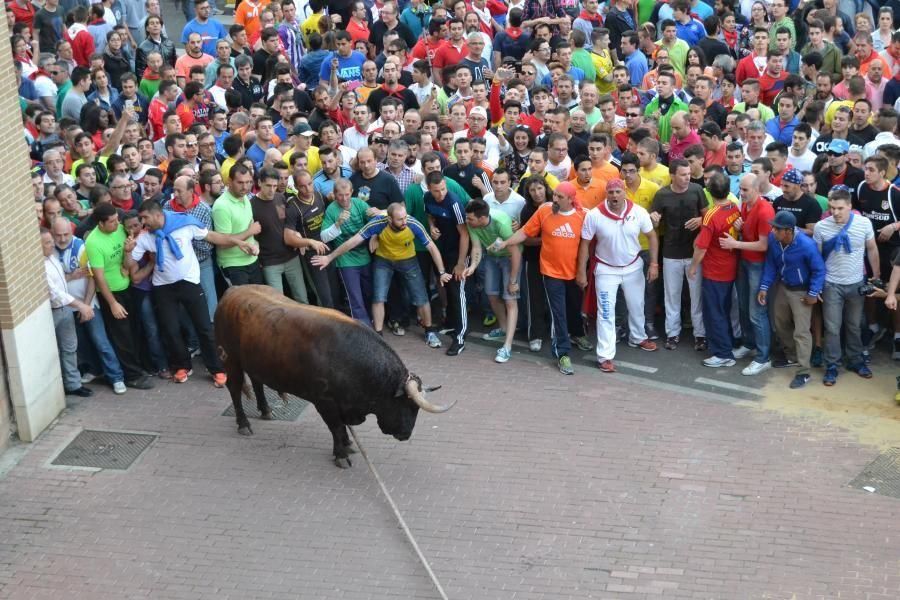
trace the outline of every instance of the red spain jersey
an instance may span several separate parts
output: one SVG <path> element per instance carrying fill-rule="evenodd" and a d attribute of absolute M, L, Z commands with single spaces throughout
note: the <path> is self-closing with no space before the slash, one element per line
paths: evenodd
<path fill-rule="evenodd" d="M 726 282 L 734 281 L 737 275 L 738 261 L 738 252 L 721 248 L 719 240 L 727 233 L 736 239 L 740 233 L 734 228 L 734 223 L 740 216 L 740 211 L 734 204 L 730 203 L 726 206 L 714 206 L 705 213 L 700 231 L 695 241 L 695 247 L 707 250 L 702 263 L 702 277 L 715 281 Z"/>

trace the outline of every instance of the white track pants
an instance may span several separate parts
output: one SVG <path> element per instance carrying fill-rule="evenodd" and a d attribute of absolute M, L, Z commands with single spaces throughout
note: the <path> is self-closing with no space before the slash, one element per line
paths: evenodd
<path fill-rule="evenodd" d="M 597 356 L 599 361 L 611 360 L 615 357 L 616 343 L 615 307 L 618 288 L 622 287 L 628 311 L 629 339 L 634 342 L 640 342 L 646 339 L 644 311 L 644 298 L 645 282 L 642 269 L 639 267 L 626 274 L 595 274 L 598 311 L 597 316 Z"/>

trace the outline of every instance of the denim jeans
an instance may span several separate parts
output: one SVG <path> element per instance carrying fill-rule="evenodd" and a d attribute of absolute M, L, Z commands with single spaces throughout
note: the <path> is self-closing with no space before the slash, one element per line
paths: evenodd
<path fill-rule="evenodd" d="M 143 337 L 147 344 L 152 368 L 157 372 L 168 368 L 168 360 L 164 349 L 152 298 L 150 293 L 142 290 L 134 289 L 135 302 L 139 307 Z"/>
<path fill-rule="evenodd" d="M 77 366 L 77 338 L 74 314 L 71 308 L 67 306 L 52 309 L 52 313 L 54 324 L 62 377 L 65 391 L 71 392 L 82 387 L 80 373 Z"/>
<path fill-rule="evenodd" d="M 200 285 L 205 295 L 209 314 L 210 322 L 212 322 L 217 305 L 217 295 L 215 283 L 215 266 L 212 256 L 204 260 L 199 262 L 200 268 Z"/>
<path fill-rule="evenodd" d="M 371 264 L 357 267 L 338 267 L 337 272 L 346 291 L 351 317 L 372 328 L 369 305 L 371 301 L 372 291 L 372 283 Z"/>
<path fill-rule="evenodd" d="M 757 351 L 755 361 L 759 363 L 768 362 L 771 345 L 771 329 L 768 314 L 768 308 L 759 304 L 757 300 L 763 264 L 741 260 L 737 284 L 741 329 L 743 333 L 743 345 Z"/>
<path fill-rule="evenodd" d="M 92 320 L 82 323 L 77 323 L 77 329 L 79 337 L 79 353 L 93 358 L 95 354 L 99 361 L 99 366 L 107 380 L 111 384 L 124 381 L 124 374 L 118 358 L 108 338 L 102 317 L 97 309 Z"/>
<path fill-rule="evenodd" d="M 824 357 L 827 365 L 836 365 L 840 363 L 842 354 L 841 339 L 842 325 L 844 330 L 846 356 L 848 365 L 857 365 L 862 363 L 862 355 L 863 347 L 861 339 L 862 320 L 865 297 L 859 295 L 858 288 L 865 282 L 862 280 L 855 284 L 845 285 L 826 282 L 823 293 L 823 315 L 825 334 Z"/>
<path fill-rule="evenodd" d="M 410 303 L 417 307 L 426 305 L 429 301 L 423 277 L 416 258 L 392 261 L 376 256 L 373 262 L 373 303 L 383 303 L 387 301 L 390 284 L 395 273 L 399 276 L 403 286 L 409 298 Z"/>

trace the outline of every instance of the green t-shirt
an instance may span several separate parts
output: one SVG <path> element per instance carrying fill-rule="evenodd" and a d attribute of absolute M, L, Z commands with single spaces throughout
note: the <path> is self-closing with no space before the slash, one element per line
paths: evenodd
<path fill-rule="evenodd" d="M 235 197 L 227 190 L 215 201 L 211 212 L 215 231 L 228 235 L 240 233 L 248 229 L 253 221 L 253 214 L 252 207 L 248 199 Z M 246 266 L 258 261 L 257 257 L 243 252 L 240 248 L 236 247 L 228 248 L 218 248 L 216 252 L 218 265 L 223 268 Z M 256 239 L 252 236 L 245 240 L 250 243 L 254 243 Z"/>
<path fill-rule="evenodd" d="M 62 116 L 62 105 L 66 95 L 72 88 L 72 80 L 67 80 L 63 85 L 58 88 L 56 104 L 55 106 L 56 110 L 56 118 L 61 120 Z"/>
<path fill-rule="evenodd" d="M 815 197 L 816 200 L 820 206 L 823 213 L 829 210 L 827 197 L 816 194 Z"/>
<path fill-rule="evenodd" d="M 328 244 L 334 250 L 361 230 L 369 220 L 366 213 L 370 206 L 356 197 L 351 198 L 349 219 L 341 225 L 341 234 Z M 337 258 L 335 265 L 339 268 L 352 267 L 361 267 L 370 264 L 371 258 L 368 249 L 368 244 L 364 243 Z M 322 225 L 322 231 L 331 227 L 337 222 L 342 210 L 338 202 L 331 202 L 326 209 Z"/>
<path fill-rule="evenodd" d="M 573 51 L 571 62 L 572 65 L 583 70 L 585 74 L 585 81 L 590 82 L 595 82 L 597 76 L 595 67 L 588 51 L 582 48 L 579 48 Z"/>
<path fill-rule="evenodd" d="M 127 237 L 124 227 L 120 224 L 114 233 L 105 233 L 98 228 L 94 229 L 86 239 L 85 246 L 90 267 L 94 269 L 102 269 L 108 286 L 111 292 L 119 292 L 127 289 L 130 284 L 130 278 L 122 273 L 124 243 Z"/>
<path fill-rule="evenodd" d="M 414 184 L 408 187 L 405 193 L 405 202 L 407 213 L 418 221 L 424 225 L 428 224 L 427 216 L 424 206 L 424 192 L 420 184 Z M 468 193 L 455 181 L 448 177 L 444 179 L 449 193 L 455 194 L 463 208 L 468 204 L 470 197 Z M 414 242 L 417 253 L 418 252 L 428 251 L 416 238 Z"/>
<path fill-rule="evenodd" d="M 513 236 L 512 223 L 510 217 L 505 213 L 499 210 L 491 210 L 489 223 L 485 227 L 473 228 L 467 225 L 468 231 L 471 237 L 478 239 L 484 249 L 486 249 L 498 239 L 505 240 Z M 506 257 L 510 256 L 509 250 L 505 248 L 499 252 L 487 251 L 490 255 L 498 257 Z"/>

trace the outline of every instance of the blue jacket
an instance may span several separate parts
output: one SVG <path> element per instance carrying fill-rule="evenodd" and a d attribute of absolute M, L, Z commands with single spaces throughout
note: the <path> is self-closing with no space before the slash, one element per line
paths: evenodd
<path fill-rule="evenodd" d="M 766 122 L 766 132 L 772 136 L 776 141 L 781 142 L 790 147 L 792 144 L 792 137 L 794 130 L 800 121 L 796 116 L 790 121 L 783 126 L 777 113 L 775 117 Z"/>
<path fill-rule="evenodd" d="M 761 279 L 759 291 L 766 291 L 778 280 L 791 287 L 807 287 L 808 295 L 814 297 L 819 295 L 823 289 L 825 278 L 825 264 L 815 242 L 801 230 L 795 229 L 794 241 L 786 248 L 776 241 L 773 233 L 769 233 L 767 254 Z"/>

